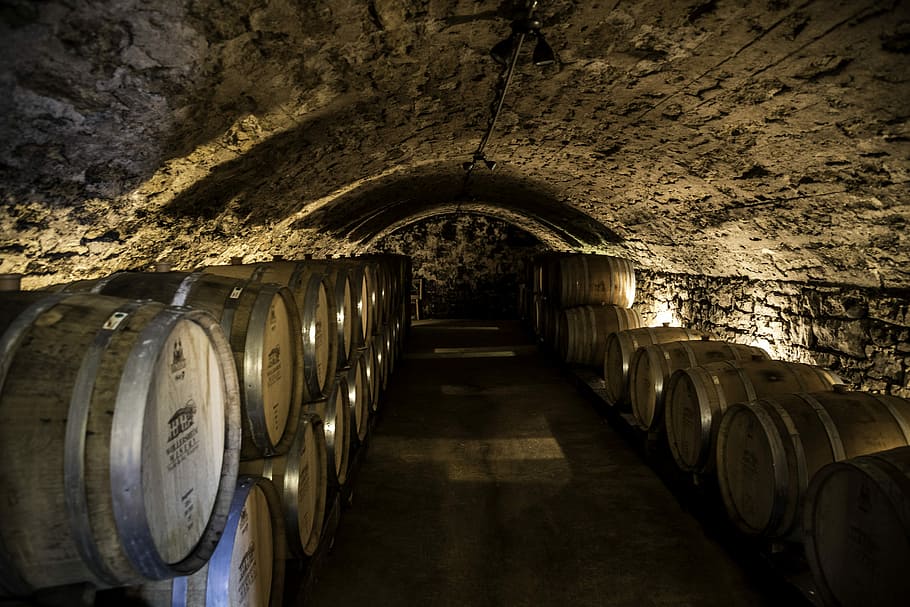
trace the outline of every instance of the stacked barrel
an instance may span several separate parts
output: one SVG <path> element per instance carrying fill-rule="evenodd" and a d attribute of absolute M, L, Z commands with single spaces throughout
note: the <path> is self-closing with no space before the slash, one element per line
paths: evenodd
<path fill-rule="evenodd" d="M 806 556 L 825 605 L 906 605 L 910 590 L 907 566 L 910 561 L 910 401 L 903 398 L 848 390 L 835 373 L 818 366 L 772 359 L 762 348 L 722 341 L 700 331 L 683 327 L 642 327 L 638 314 L 631 310 L 635 279 L 629 263 L 609 257 L 556 253 L 538 257 L 532 264 L 522 308 L 539 340 L 584 377 L 580 367 L 601 367 L 603 383 L 599 394 L 616 420 L 637 432 L 649 447 L 650 461 L 663 467 L 662 456 L 678 475 L 723 509 L 734 528 L 776 550 L 789 547 Z"/>
<path fill-rule="evenodd" d="M 533 329 L 539 340 L 556 352 L 563 361 L 570 364 L 602 368 L 607 335 L 615 331 L 641 326 L 641 319 L 637 311 L 631 309 L 635 294 L 635 275 L 630 261 L 612 256 L 556 253 L 538 257 L 532 265 L 532 294 L 529 313 Z"/>
<path fill-rule="evenodd" d="M 303 566 L 326 544 L 342 497 L 350 491 L 351 463 L 364 448 L 407 329 L 408 260 L 400 255 L 208 266 L 192 272 L 127 272 L 56 286 L 42 292 L 0 292 L 0 455 L 5 463 L 0 472 L 8 499 L 0 500 L 0 597 L 27 596 L 40 589 L 75 584 L 118 589 L 151 605 L 281 605 L 286 557 Z"/>

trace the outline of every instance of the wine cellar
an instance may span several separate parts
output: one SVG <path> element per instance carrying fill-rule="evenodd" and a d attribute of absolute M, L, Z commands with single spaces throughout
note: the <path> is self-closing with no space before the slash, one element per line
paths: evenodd
<path fill-rule="evenodd" d="M 447 606 L 703 606 L 886 607 L 910 602 L 910 2 L 890 1 L 578 0 L 127 0 L 115 2 L 7 0 L 0 10 L 0 477 L 0 607 L 443 605 Z"/>

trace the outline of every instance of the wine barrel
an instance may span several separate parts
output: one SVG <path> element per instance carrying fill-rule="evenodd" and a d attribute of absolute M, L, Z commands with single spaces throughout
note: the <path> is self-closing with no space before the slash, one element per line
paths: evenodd
<path fill-rule="evenodd" d="M 391 314 L 392 287 L 392 275 L 388 257 L 383 255 L 359 255 L 353 260 L 365 264 L 372 273 L 374 283 L 375 301 L 372 328 L 374 335 L 378 332 L 381 326 L 388 322 Z"/>
<path fill-rule="evenodd" d="M 699 473 L 714 469 L 717 431 L 722 413 L 733 403 L 748 402 L 774 395 L 801 392 L 832 391 L 834 385 L 842 383 L 834 373 L 820 367 L 805 364 L 775 360 L 755 360 L 751 361 L 727 361 L 675 371 L 668 382 L 665 401 L 665 424 L 670 451 L 681 470 Z"/>
<path fill-rule="evenodd" d="M 362 284 L 362 293 L 361 324 L 363 344 L 374 334 L 378 320 L 380 297 L 377 280 L 375 264 L 367 261 L 353 259 L 348 261 L 348 264 L 359 268 Z"/>
<path fill-rule="evenodd" d="M 240 446 L 238 382 L 231 351 L 217 321 L 207 312 L 92 294 L 5 293 L 0 301 L 0 473 L 4 497 L 0 502 L 0 582 L 10 594 L 23 595 L 38 588 L 88 582 L 101 586 L 116 586 L 186 574 L 198 570 L 209 558 L 225 525 L 236 478 Z"/>
<path fill-rule="evenodd" d="M 353 283 L 357 278 L 350 267 L 335 263 L 328 259 L 314 259 L 307 257 L 304 262 L 315 271 L 321 271 L 327 288 L 327 298 L 330 310 L 334 311 L 335 319 L 336 364 L 335 370 L 346 367 L 353 350 L 360 344 L 359 331 L 359 314 L 357 310 L 358 300 Z"/>
<path fill-rule="evenodd" d="M 388 387 L 388 383 L 393 372 L 396 360 L 394 329 L 393 325 L 389 324 L 384 327 L 381 333 L 383 346 L 383 366 L 384 370 L 382 386 L 382 391 L 385 392 Z"/>
<path fill-rule="evenodd" d="M 387 388 L 391 370 L 390 365 L 390 357 L 391 359 L 389 344 L 388 329 L 385 325 L 374 338 L 375 345 L 374 349 L 376 358 L 376 366 L 379 372 L 379 379 L 378 383 L 379 395 L 373 400 L 372 407 L 378 409 L 378 396 L 384 393 Z"/>
<path fill-rule="evenodd" d="M 559 258 L 557 274 L 559 278 L 558 291 L 555 284 L 551 294 L 557 297 L 559 306 L 563 308 L 585 305 L 614 305 L 626 308 L 630 308 L 634 302 L 635 290 L 635 275 L 631 261 L 611 256 L 578 254 Z"/>
<path fill-rule="evenodd" d="M 732 521 L 746 533 L 802 541 L 800 518 L 804 496 L 811 478 L 825 465 L 848 458 L 910 444 L 910 401 L 897 397 L 855 392 L 836 391 L 811 394 L 786 394 L 733 405 L 724 413 L 718 430 L 717 449 L 717 468 L 719 485 L 725 506 Z"/>
<path fill-rule="evenodd" d="M 144 585 L 127 591 L 127 599 L 138 599 L 148 607 L 216 607 L 240 605 L 247 607 L 281 607 L 283 603 L 285 568 L 284 522 L 281 515 L 281 506 L 277 490 L 269 480 L 261 477 L 241 476 L 237 481 L 237 486 L 224 533 L 210 561 L 194 575 Z"/>
<path fill-rule="evenodd" d="M 348 393 L 348 399 L 353 437 L 360 442 L 365 441 L 369 428 L 369 416 L 372 409 L 372 393 L 379 388 L 375 385 L 376 377 L 376 371 L 372 348 L 359 350 L 360 351 L 351 362 L 345 376 Z"/>
<path fill-rule="evenodd" d="M 767 352 L 760 348 L 727 342 L 708 340 L 699 341 L 683 341 L 652 345 L 641 348 L 634 354 L 630 365 L 629 386 L 629 394 L 633 416 L 640 428 L 648 430 L 655 430 L 661 427 L 664 421 L 665 387 L 672 374 L 678 370 L 713 363 L 731 360 L 740 361 L 769 359 Z"/>
<path fill-rule="evenodd" d="M 809 487 L 804 514 L 805 551 L 818 591 L 826 604 L 847 607 L 899 607 L 907 605 L 910 589 L 908 566 L 910 562 L 910 447 L 902 447 L 828 464 L 816 474 Z"/>
<path fill-rule="evenodd" d="M 606 339 L 609 334 L 627 329 L 641 327 L 641 318 L 637 310 L 610 305 L 605 306 L 583 306 L 561 310 L 557 347 L 557 351 L 565 362 L 603 368 L 605 356 Z"/>
<path fill-rule="evenodd" d="M 645 346 L 679 341 L 700 340 L 705 334 L 687 328 L 663 326 L 661 327 L 645 327 L 631 328 L 610 333 L 606 339 L 603 375 L 609 405 L 618 406 L 629 404 L 629 377 L 630 367 L 633 356 L 638 349 Z"/>
<path fill-rule="evenodd" d="M 361 347 L 372 333 L 372 324 L 374 316 L 372 312 L 375 302 L 375 287 L 372 274 L 364 263 L 359 262 L 349 259 L 326 259 L 325 262 L 332 268 L 341 268 L 348 273 L 351 289 L 351 293 L 353 305 L 352 312 L 354 316 L 352 350 L 349 354 L 349 358 L 354 356 L 353 349 Z"/>
<path fill-rule="evenodd" d="M 309 261 L 275 261 L 261 264 L 243 264 L 205 267 L 201 271 L 205 273 L 238 278 L 247 278 L 260 282 L 275 283 L 286 286 L 291 290 L 298 307 L 301 326 L 300 336 L 303 359 L 304 382 L 303 397 L 305 401 L 317 400 L 323 397 L 330 386 L 331 380 L 335 373 L 337 357 L 337 316 L 329 299 L 332 292 L 326 280 L 323 266 Z"/>
<path fill-rule="evenodd" d="M 121 272 L 96 280 L 83 281 L 62 286 L 66 292 L 82 291 L 134 299 L 149 299 L 168 304 L 205 310 L 218 319 L 232 349 L 237 369 L 241 377 L 242 434 L 241 459 L 251 459 L 285 452 L 293 441 L 303 393 L 304 362 L 300 342 L 292 337 L 300 334 L 301 328 L 297 305 L 290 290 L 281 285 L 195 272 Z"/>
<path fill-rule="evenodd" d="M 343 374 L 339 374 L 332 383 L 332 387 L 327 398 L 303 405 L 303 412 L 318 415 L 323 421 L 323 427 L 326 446 L 327 468 L 328 474 L 327 481 L 329 486 L 336 488 L 342 486 L 346 482 L 349 463 L 351 445 L 352 423 L 347 380 Z"/>
<path fill-rule="evenodd" d="M 545 330 L 544 326 L 545 322 L 545 299 L 543 295 L 535 293 L 532 297 L 531 312 L 531 324 L 534 335 L 541 340 L 544 336 Z"/>
<path fill-rule="evenodd" d="M 327 488 L 327 453 L 323 421 L 319 416 L 312 414 L 303 414 L 300 419 L 299 426 L 289 452 L 283 455 L 240 463 L 240 473 L 251 476 L 262 476 L 272 481 L 280 495 L 289 552 L 294 556 L 300 558 L 313 555 L 320 543 L 326 510 Z"/>
<path fill-rule="evenodd" d="M 559 270 L 559 259 L 577 254 L 566 252 L 548 252 L 536 256 L 533 261 L 533 273 L 532 288 L 533 292 L 546 296 L 553 296 L 554 299 L 558 299 L 558 293 L 560 285 Z"/>

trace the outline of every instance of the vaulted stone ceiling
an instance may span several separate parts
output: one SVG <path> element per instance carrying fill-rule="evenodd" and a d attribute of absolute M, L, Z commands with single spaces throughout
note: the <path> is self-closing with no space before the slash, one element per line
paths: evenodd
<path fill-rule="evenodd" d="M 470 159 L 488 123 L 501 68 L 488 56 L 523 3 L 461 0 L 153 0 L 32 2 L 8 0 L 0 6 L 0 184 L 3 200 L 0 272 L 27 272 L 26 286 L 148 264 L 165 257 L 181 267 L 269 256 L 358 252 L 388 233 L 423 217 L 455 211 L 498 216 L 536 235 L 551 247 L 624 255 L 645 266 L 680 272 L 910 287 L 910 1 L 540 0 L 537 14 L 559 61 L 543 69 L 531 63 L 532 40 L 525 47 L 486 156 L 499 163 L 494 173 L 478 167 L 466 187 L 462 163 Z"/>

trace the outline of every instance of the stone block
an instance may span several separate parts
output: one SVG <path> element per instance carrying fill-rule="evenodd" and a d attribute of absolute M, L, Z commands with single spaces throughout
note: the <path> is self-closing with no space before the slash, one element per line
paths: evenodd
<path fill-rule="evenodd" d="M 829 320 L 813 322 L 812 327 L 812 332 L 816 340 L 816 346 L 821 349 L 826 349 L 844 353 L 850 356 L 863 359 L 867 357 L 866 344 L 871 340 L 862 320 Z"/>

